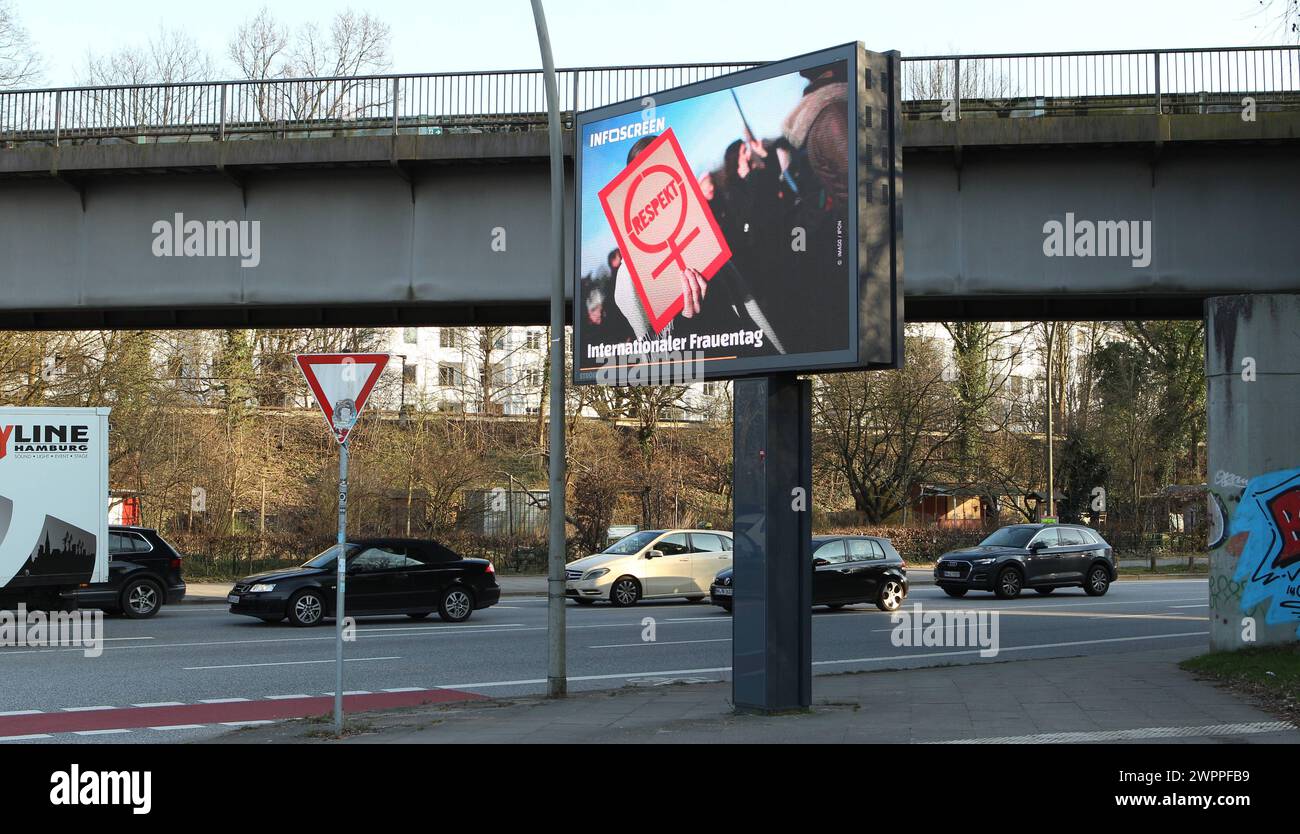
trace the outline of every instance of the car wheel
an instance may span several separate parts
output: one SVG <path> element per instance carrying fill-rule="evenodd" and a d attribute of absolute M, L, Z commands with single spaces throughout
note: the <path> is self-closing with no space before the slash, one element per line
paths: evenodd
<path fill-rule="evenodd" d="M 153 617 L 162 606 L 162 595 L 161 588 L 156 581 L 148 579 L 137 579 L 128 582 L 121 593 L 121 612 L 130 619 L 145 619 Z"/>
<path fill-rule="evenodd" d="M 1036 588 L 1035 590 L 1038 594 L 1046 596 L 1051 594 L 1055 589 L 1054 587 L 1047 587 L 1043 588 Z"/>
<path fill-rule="evenodd" d="M 1008 567 L 998 574 L 994 588 L 995 595 L 1001 599 L 1014 599 L 1020 595 L 1023 584 L 1020 572 L 1014 568 Z"/>
<path fill-rule="evenodd" d="M 706 598 L 703 596 L 689 596 L 684 598 L 687 603 L 698 603 Z"/>
<path fill-rule="evenodd" d="M 883 583 L 876 602 L 877 607 L 882 611 L 890 612 L 895 611 L 902 605 L 905 595 L 901 582 L 890 578 Z"/>
<path fill-rule="evenodd" d="M 611 587 L 609 600 L 616 607 L 628 607 L 636 604 L 641 599 L 642 589 L 637 579 L 631 576 L 622 576 L 615 581 Z"/>
<path fill-rule="evenodd" d="M 421 620 L 429 617 L 431 612 L 426 611 L 424 612 L 408 613 L 407 616 L 414 620 Z"/>
<path fill-rule="evenodd" d="M 291 624 L 297 627 L 311 627 L 319 624 L 324 620 L 325 602 L 320 592 L 314 589 L 308 589 L 299 592 L 290 598 L 287 608 L 287 617 Z"/>
<path fill-rule="evenodd" d="M 1091 596 L 1101 596 L 1107 593 L 1110 583 L 1109 572 L 1102 566 L 1096 565 L 1089 572 L 1084 587 L 1086 593 Z"/>
<path fill-rule="evenodd" d="M 946 587 L 942 589 L 948 596 L 956 598 L 964 597 L 967 593 L 967 588 L 958 588 Z"/>
<path fill-rule="evenodd" d="M 574 598 L 572 601 L 581 606 L 589 606 L 594 604 L 595 600 L 587 598 Z"/>
<path fill-rule="evenodd" d="M 469 619 L 474 607 L 473 592 L 467 588 L 460 586 L 454 586 L 444 591 L 439 607 L 439 616 L 443 621 L 459 623 Z"/>

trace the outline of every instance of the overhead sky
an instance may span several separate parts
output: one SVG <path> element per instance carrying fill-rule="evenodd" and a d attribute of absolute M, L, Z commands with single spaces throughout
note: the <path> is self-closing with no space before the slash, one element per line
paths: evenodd
<path fill-rule="evenodd" d="M 1284 42 L 1284 34 L 1271 15 L 1261 12 L 1258 0 L 1024 0 L 884 2 L 873 0 L 750 0 L 746 2 L 549 0 L 546 4 L 557 64 L 564 66 L 771 60 L 858 39 L 874 50 L 899 49 L 905 54 L 1049 51 L 1256 45 Z M 536 67 L 540 64 L 528 0 L 277 0 L 269 5 L 284 22 L 327 21 L 333 13 L 349 7 L 374 14 L 393 27 L 393 72 L 427 72 Z M 171 3 L 154 0 L 14 0 L 14 7 L 44 57 L 46 84 L 74 85 L 83 74 L 87 53 L 103 53 L 121 45 L 142 44 L 160 27 L 187 30 L 229 76 L 225 47 L 237 25 L 260 10 L 265 0 L 224 0 L 220 3 Z"/>

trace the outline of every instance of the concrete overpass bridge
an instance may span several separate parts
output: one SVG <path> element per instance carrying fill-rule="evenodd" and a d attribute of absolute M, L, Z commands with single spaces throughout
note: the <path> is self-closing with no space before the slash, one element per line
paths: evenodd
<path fill-rule="evenodd" d="M 12 91 L 0 96 L 0 327 L 40 327 L 511 323 L 546 321 L 547 146 L 540 72 L 522 71 Z M 1224 292 L 1294 290 L 1300 282 L 1300 238 L 1293 234 L 1295 196 L 1300 190 L 1300 47 L 1276 48 L 924 57 L 904 62 L 906 201 L 906 309 L 909 320 L 976 318 L 1200 317 L 1203 298 Z M 560 77 L 565 114 L 719 75 L 751 63 L 565 70 Z M 260 259 L 154 256 L 155 222 L 182 220 L 260 222 Z M 1077 222 L 1149 221 L 1151 250 L 1141 257 L 1047 257 L 1044 224 Z M 506 250 L 492 247 L 504 230 Z"/>
<path fill-rule="evenodd" d="M 547 321 L 548 189 L 541 75 L 535 71 L 255 81 L 0 92 L 0 329 L 538 323 Z M 1295 231 L 1300 174 L 1300 47 L 922 57 L 903 63 L 907 319 L 1027 319 L 1206 318 L 1210 488 L 1225 523 L 1212 545 L 1211 630 L 1215 647 L 1296 639 L 1300 616 L 1300 463 L 1294 420 L 1300 405 L 1300 239 Z M 570 69 L 561 74 L 567 114 L 748 67 L 750 64 Z M 257 230 L 257 247 L 212 258 L 159 251 L 160 232 L 190 220 Z M 1106 256 L 1075 243 L 1089 223 L 1095 242 L 1110 234 Z M 1130 236 L 1117 254 L 1121 221 Z"/>

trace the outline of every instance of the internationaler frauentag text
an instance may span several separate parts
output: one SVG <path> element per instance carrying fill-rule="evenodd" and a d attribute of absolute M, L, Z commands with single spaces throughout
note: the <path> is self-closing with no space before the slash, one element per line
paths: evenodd
<path fill-rule="evenodd" d="M 731 347 L 752 346 L 758 348 L 763 346 L 764 335 L 761 329 L 747 330 L 717 334 L 692 334 L 688 337 L 673 337 L 651 340 L 639 339 L 627 342 L 587 344 L 587 358 L 592 360 L 614 356 L 645 355 L 726 348 Z"/>

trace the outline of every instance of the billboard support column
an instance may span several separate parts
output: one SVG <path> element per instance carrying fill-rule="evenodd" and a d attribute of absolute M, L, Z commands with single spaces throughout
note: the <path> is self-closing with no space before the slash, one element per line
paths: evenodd
<path fill-rule="evenodd" d="M 810 549 L 811 531 L 811 383 L 790 373 L 735 381 L 734 389 L 733 470 L 734 599 L 733 632 L 733 702 L 739 711 L 767 713 L 806 708 L 811 704 L 811 634 L 812 574 Z"/>

